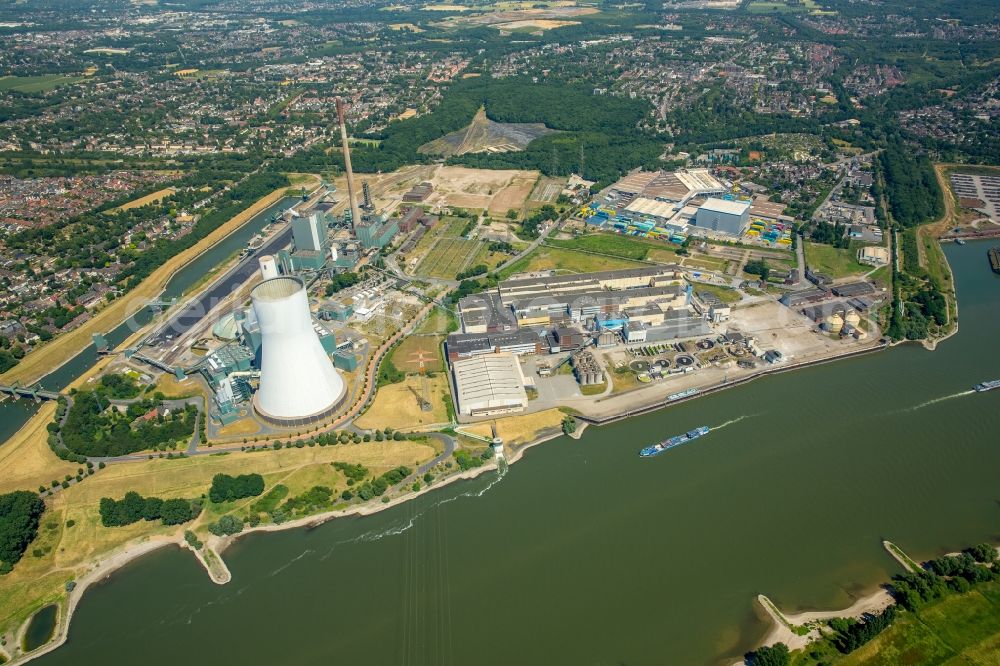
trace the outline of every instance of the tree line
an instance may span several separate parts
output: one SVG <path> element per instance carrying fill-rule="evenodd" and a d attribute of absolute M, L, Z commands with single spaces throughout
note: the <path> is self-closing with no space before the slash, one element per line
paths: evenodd
<path fill-rule="evenodd" d="M 106 527 L 125 526 L 143 520 L 150 522 L 160 520 L 163 525 L 178 525 L 192 520 L 200 514 L 201 508 L 200 502 L 180 498 L 163 500 L 157 497 L 144 497 L 134 491 L 128 491 L 121 500 L 106 497 L 100 498 L 99 509 L 102 525 Z"/>

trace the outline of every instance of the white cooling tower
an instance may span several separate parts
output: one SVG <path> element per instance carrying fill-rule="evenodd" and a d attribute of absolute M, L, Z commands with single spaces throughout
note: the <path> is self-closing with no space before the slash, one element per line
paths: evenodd
<path fill-rule="evenodd" d="M 266 280 L 279 277 L 279 273 L 275 258 L 273 255 L 263 255 L 258 258 L 261 275 L 265 281 Z"/>
<path fill-rule="evenodd" d="M 264 420 L 283 426 L 299 425 L 325 418 L 335 411 L 345 391 L 344 383 L 324 351 L 314 329 L 304 285 L 297 277 L 282 276 L 263 281 L 250 292 L 261 335 L 261 374 L 259 388 L 253 399 L 254 408 Z"/>

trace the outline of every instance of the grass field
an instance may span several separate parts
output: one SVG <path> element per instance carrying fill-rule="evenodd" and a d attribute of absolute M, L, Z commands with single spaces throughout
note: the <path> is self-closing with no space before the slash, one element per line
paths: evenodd
<path fill-rule="evenodd" d="M 437 333 L 448 333 L 458 331 L 459 327 L 459 323 L 456 315 L 452 312 L 439 307 L 436 307 L 416 329 L 414 333 L 418 335 L 422 334 Z"/>
<path fill-rule="evenodd" d="M 418 373 L 421 369 L 421 361 L 426 372 L 442 372 L 445 368 L 439 347 L 444 337 L 435 335 L 410 335 L 401 342 L 392 353 L 391 359 L 393 364 L 400 370 L 407 373 Z"/>
<path fill-rule="evenodd" d="M 693 288 L 695 292 L 708 292 L 713 294 L 719 298 L 723 303 L 730 304 L 740 301 L 742 297 L 739 292 L 734 289 L 715 285 L 711 285 L 700 283 L 694 283 Z"/>
<path fill-rule="evenodd" d="M 417 267 L 416 274 L 426 276 L 452 279 L 462 270 L 468 267 L 472 258 L 480 248 L 481 242 L 460 238 L 453 238 L 443 237 L 435 242 L 430 251 Z"/>
<path fill-rule="evenodd" d="M 174 193 L 175 189 L 172 187 L 168 187 L 138 198 L 112 210 L 116 211 L 127 210 L 147 205 L 151 203 L 158 202 L 164 198 Z"/>
<path fill-rule="evenodd" d="M 609 257 L 575 251 L 558 247 L 540 246 L 526 256 L 501 271 L 500 276 L 503 280 L 517 273 L 553 269 L 571 273 L 576 273 L 636 267 L 642 265 L 637 262 L 617 257 Z"/>
<path fill-rule="evenodd" d="M 929 665 L 940 664 L 995 666 L 1000 663 L 1000 583 L 994 582 L 979 585 L 974 591 L 959 595 L 952 595 L 915 613 L 907 613 L 898 619 L 889 629 L 858 650 L 832 662 L 846 666 L 895 666 L 899 664 Z M 797 660 L 796 664 L 806 664 L 814 662 Z"/>
<path fill-rule="evenodd" d="M 804 247 L 806 262 L 811 269 L 830 276 L 835 279 L 855 274 L 860 275 L 872 269 L 857 262 L 855 251 L 850 249 L 836 248 L 826 245 L 817 244 L 806 241 Z"/>
<path fill-rule="evenodd" d="M 85 77 L 57 74 L 36 76 L 8 76 L 0 77 L 0 91 L 7 90 L 13 90 L 24 93 L 47 92 L 59 86 L 75 83 L 84 79 Z"/>
<path fill-rule="evenodd" d="M 371 406 L 355 423 L 359 427 L 369 429 L 381 429 L 387 427 L 406 430 L 437 423 L 445 423 L 449 421 L 447 407 L 443 398 L 450 391 L 445 373 L 439 373 L 434 376 L 426 378 L 426 388 L 423 379 L 419 376 L 410 376 L 402 382 L 384 386 L 379 389 Z M 422 410 L 417 395 L 429 401 L 433 409 L 426 411 Z"/>
<path fill-rule="evenodd" d="M 669 249 L 669 246 L 662 242 L 648 240 L 608 233 L 586 234 L 577 238 L 566 240 L 548 240 L 547 244 L 568 249 L 581 250 L 620 257 L 632 260 L 647 260 L 651 251 Z"/>
<path fill-rule="evenodd" d="M 4 444 L 0 448 L 0 494 L 17 490 L 36 490 L 41 485 L 48 486 L 50 481 L 54 479 L 61 481 L 66 474 L 75 475 L 79 465 L 60 460 L 48 447 L 46 427 L 53 417 L 56 407 L 55 402 L 46 402 L 39 407 L 39 412 Z"/>

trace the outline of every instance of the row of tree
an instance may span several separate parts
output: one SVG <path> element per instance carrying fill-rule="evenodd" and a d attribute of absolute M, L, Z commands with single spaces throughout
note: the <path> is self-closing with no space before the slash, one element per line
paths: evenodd
<path fill-rule="evenodd" d="M 163 500 L 157 497 L 144 497 L 134 491 L 130 491 L 120 500 L 105 497 L 100 500 L 99 509 L 102 525 L 108 527 L 129 525 L 141 520 L 150 521 L 160 520 L 163 525 L 178 525 L 192 520 L 199 515 L 201 508 L 200 502 L 179 498 Z"/>

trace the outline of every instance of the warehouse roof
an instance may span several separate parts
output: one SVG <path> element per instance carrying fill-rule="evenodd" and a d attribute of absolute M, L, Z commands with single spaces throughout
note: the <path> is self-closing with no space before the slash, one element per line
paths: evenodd
<path fill-rule="evenodd" d="M 455 383 L 456 394 L 460 406 L 463 410 L 510 405 L 527 405 L 527 396 L 524 387 L 524 379 L 517 357 L 508 353 L 486 354 L 467 359 L 455 361 L 452 366 Z"/>
<path fill-rule="evenodd" d="M 675 213 L 675 206 L 672 204 L 644 197 L 636 197 L 624 210 L 628 212 L 635 213 L 668 219 Z"/>
<path fill-rule="evenodd" d="M 750 208 L 750 203 L 743 201 L 731 201 L 715 198 L 709 198 L 701 205 L 700 210 L 706 210 L 735 215 L 741 215 Z"/>

